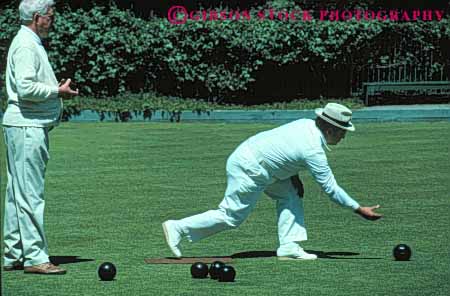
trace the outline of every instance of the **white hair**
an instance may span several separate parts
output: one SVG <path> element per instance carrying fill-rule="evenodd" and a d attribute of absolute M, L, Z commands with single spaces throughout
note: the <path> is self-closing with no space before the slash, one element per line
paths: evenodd
<path fill-rule="evenodd" d="M 23 21 L 32 21 L 34 14 L 37 13 L 41 15 L 45 15 L 50 7 L 54 6 L 55 2 L 52 0 L 22 0 L 19 6 L 19 10 L 20 18 Z"/>

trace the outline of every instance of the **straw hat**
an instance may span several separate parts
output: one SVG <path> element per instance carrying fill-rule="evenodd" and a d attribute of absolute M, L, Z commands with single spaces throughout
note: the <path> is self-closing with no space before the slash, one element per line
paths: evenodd
<path fill-rule="evenodd" d="M 354 132 L 355 128 L 351 122 L 352 116 L 352 111 L 346 107 L 342 105 L 335 103 L 329 103 L 323 108 L 319 108 L 315 110 L 316 115 L 327 122 L 342 129 Z"/>

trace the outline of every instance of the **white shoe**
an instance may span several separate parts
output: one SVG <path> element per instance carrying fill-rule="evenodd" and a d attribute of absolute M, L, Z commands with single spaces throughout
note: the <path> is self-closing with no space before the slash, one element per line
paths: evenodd
<path fill-rule="evenodd" d="M 279 260 L 313 260 L 317 259 L 317 255 L 308 253 L 303 250 L 300 246 L 296 245 L 295 246 L 295 247 L 288 248 L 284 248 L 284 250 L 281 246 L 277 251 L 277 255 Z"/>
<path fill-rule="evenodd" d="M 182 236 L 181 232 L 178 229 L 176 225 L 174 220 L 169 220 L 162 223 L 162 224 L 167 244 L 174 255 L 174 256 L 178 258 L 182 257 L 181 250 L 179 246 Z"/>

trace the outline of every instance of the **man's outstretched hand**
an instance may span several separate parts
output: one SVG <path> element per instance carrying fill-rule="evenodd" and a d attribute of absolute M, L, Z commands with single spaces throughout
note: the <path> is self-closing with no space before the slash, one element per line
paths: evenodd
<path fill-rule="evenodd" d="M 68 80 L 62 79 L 60 83 L 59 82 L 59 87 L 58 89 L 59 95 L 65 99 L 69 99 L 70 97 L 75 96 L 79 94 L 79 92 L 78 88 L 75 90 L 74 90 L 70 87 L 71 81 L 71 79 L 66 79 Z"/>
<path fill-rule="evenodd" d="M 382 216 L 382 215 L 375 212 L 374 210 L 380 208 L 379 204 L 375 206 L 369 207 L 359 207 L 359 208 L 355 210 L 355 212 L 364 218 L 368 220 L 377 220 L 381 218 Z"/>

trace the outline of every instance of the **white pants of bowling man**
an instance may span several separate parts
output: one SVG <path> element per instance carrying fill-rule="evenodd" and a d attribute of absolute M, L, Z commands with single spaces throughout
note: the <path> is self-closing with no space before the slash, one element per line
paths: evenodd
<path fill-rule="evenodd" d="M 281 259 L 316 259 L 316 255 L 305 253 L 296 242 L 307 240 L 307 235 L 304 222 L 303 200 L 299 198 L 297 190 L 289 179 L 273 181 L 264 167 L 258 162 L 246 143 L 244 141 L 231 155 L 228 159 L 226 167 L 227 175 L 227 186 L 224 198 L 217 209 L 208 211 L 179 220 L 169 220 L 163 223 L 163 227 L 167 243 L 176 257 L 181 257 L 181 251 L 178 244 L 185 235 L 192 243 L 224 230 L 238 227 L 248 216 L 255 206 L 263 192 L 277 202 L 278 234 L 280 246 L 277 250 L 277 255 Z"/>

